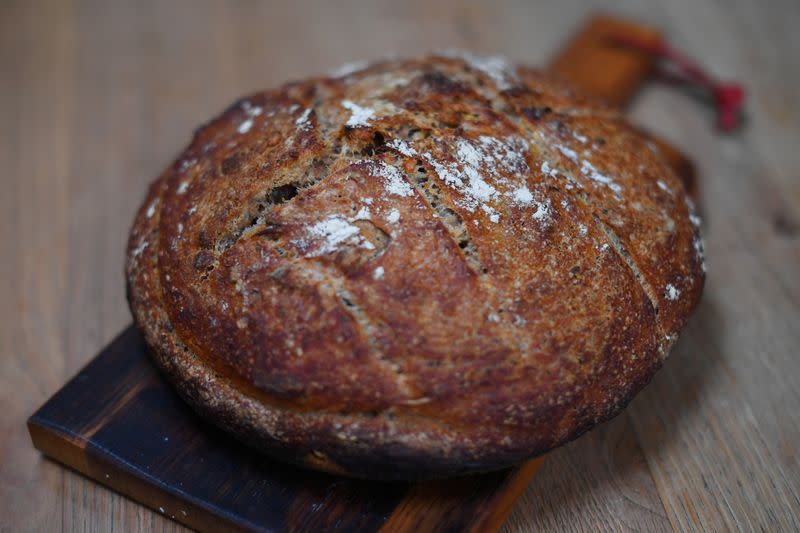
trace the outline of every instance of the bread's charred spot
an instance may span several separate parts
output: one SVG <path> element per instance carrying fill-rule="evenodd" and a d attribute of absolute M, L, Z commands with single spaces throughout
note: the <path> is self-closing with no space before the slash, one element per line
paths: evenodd
<path fill-rule="evenodd" d="M 463 83 L 450 77 L 438 70 L 424 72 L 418 79 L 421 85 L 423 85 L 427 92 L 431 92 L 452 97 L 454 96 L 474 94 L 473 90 L 469 88 Z"/>
<path fill-rule="evenodd" d="M 470 104 L 476 107 L 488 107 L 488 101 L 469 85 L 438 70 L 427 70 L 414 78 L 406 85 L 389 94 L 387 98 L 395 104 L 421 118 L 431 114 L 438 115 L 445 112 L 449 112 L 459 105 Z"/>
<path fill-rule="evenodd" d="M 377 148 L 382 147 L 385 143 L 385 138 L 382 132 L 376 130 L 373 134 L 373 139 L 372 141 L 373 147 Z"/>
<path fill-rule="evenodd" d="M 299 193 L 298 183 L 288 183 L 272 188 L 269 193 L 269 200 L 272 205 L 280 205 L 294 198 Z"/>
<path fill-rule="evenodd" d="M 203 249 L 207 249 L 211 248 L 214 244 L 214 240 L 205 229 L 201 229 L 197 235 L 197 243 L 199 247 Z"/>
<path fill-rule="evenodd" d="M 243 154 L 240 152 L 238 152 L 233 155 L 224 159 L 221 164 L 220 171 L 223 175 L 233 174 L 239 170 L 241 166 L 243 159 Z"/>
<path fill-rule="evenodd" d="M 502 91 L 501 92 L 502 95 L 508 98 L 517 99 L 526 97 L 537 96 L 541 96 L 537 92 L 524 85 L 519 85 L 519 84 Z"/>
<path fill-rule="evenodd" d="M 193 261 L 193 267 L 198 271 L 205 272 L 213 269 L 216 261 L 216 257 L 211 253 L 205 250 L 202 250 L 196 254 Z"/>
<path fill-rule="evenodd" d="M 552 112 L 552 108 L 544 106 L 546 107 L 526 107 L 522 109 L 522 114 L 526 117 L 531 121 L 535 122 L 540 120 L 544 117 Z"/>

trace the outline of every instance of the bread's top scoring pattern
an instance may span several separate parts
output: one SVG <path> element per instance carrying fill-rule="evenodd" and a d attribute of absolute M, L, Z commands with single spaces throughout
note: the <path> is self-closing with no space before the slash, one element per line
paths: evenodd
<path fill-rule="evenodd" d="M 374 449 L 393 444 L 497 464 L 558 444 L 618 411 L 655 371 L 698 299 L 703 284 L 702 249 L 692 208 L 679 182 L 649 141 L 612 111 L 584 99 L 535 71 L 513 66 L 502 60 L 449 53 L 419 60 L 395 60 L 340 70 L 336 76 L 295 83 L 243 99 L 198 131 L 183 155 L 154 183 L 131 231 L 127 267 L 132 309 L 160 363 L 180 379 L 189 379 L 176 360 L 208 368 L 206 389 L 197 381 L 194 400 L 213 412 L 212 390 L 225 397 L 213 380 L 223 379 L 238 398 L 257 399 L 246 427 L 277 442 L 299 441 L 313 418 L 320 439 L 358 440 Z M 500 441 L 502 446 L 481 453 L 479 447 Z M 241 431 L 238 422 L 223 424 Z"/>

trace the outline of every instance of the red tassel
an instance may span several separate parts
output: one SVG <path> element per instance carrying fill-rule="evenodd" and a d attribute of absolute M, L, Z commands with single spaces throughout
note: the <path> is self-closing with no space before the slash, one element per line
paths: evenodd
<path fill-rule="evenodd" d="M 717 114 L 719 128 L 727 132 L 735 129 L 740 125 L 741 113 L 745 98 L 745 91 L 739 83 L 721 83 L 710 76 L 694 61 L 671 47 L 664 40 L 652 41 L 644 41 L 628 35 L 617 35 L 612 38 L 616 43 L 631 47 L 664 59 L 670 62 L 675 70 L 671 78 L 687 83 L 693 83 L 705 88 L 713 98 Z"/>

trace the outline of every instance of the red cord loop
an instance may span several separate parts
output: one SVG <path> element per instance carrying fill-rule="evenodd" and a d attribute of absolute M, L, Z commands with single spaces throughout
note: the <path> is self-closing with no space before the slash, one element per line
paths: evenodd
<path fill-rule="evenodd" d="M 685 83 L 694 83 L 706 89 L 713 99 L 717 114 L 718 127 L 724 131 L 732 131 L 740 125 L 741 113 L 745 99 L 745 90 L 739 83 L 721 83 L 708 74 L 694 61 L 671 47 L 667 43 L 660 39 L 656 41 L 639 39 L 629 35 L 617 35 L 612 38 L 616 43 L 636 49 L 666 60 L 672 65 L 674 71 L 668 78 L 680 80 Z"/>
<path fill-rule="evenodd" d="M 742 87 L 737 84 L 727 84 L 714 87 L 713 94 L 716 103 L 719 127 L 724 131 L 731 131 L 739 126 L 740 111 L 744 102 L 744 91 Z"/>

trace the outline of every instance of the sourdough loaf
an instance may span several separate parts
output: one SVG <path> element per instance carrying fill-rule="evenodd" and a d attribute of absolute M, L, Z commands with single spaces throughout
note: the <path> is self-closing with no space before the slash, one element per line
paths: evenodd
<path fill-rule="evenodd" d="M 658 370 L 701 293 L 705 274 L 695 215 L 679 181 L 649 140 L 613 111 L 581 97 L 540 73 L 493 58 L 445 56 L 387 61 L 246 96 L 196 132 L 188 148 L 153 184 L 135 219 L 128 246 L 126 269 L 130 307 L 156 362 L 188 402 L 205 417 L 275 457 L 332 472 L 381 479 L 432 477 L 505 467 L 562 444 L 618 413 Z"/>

